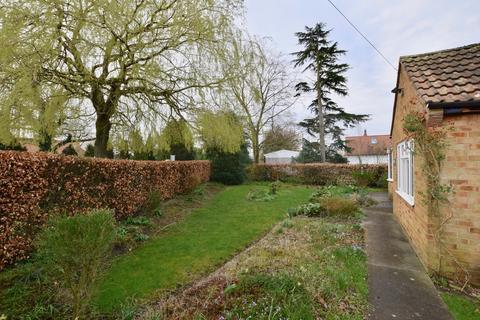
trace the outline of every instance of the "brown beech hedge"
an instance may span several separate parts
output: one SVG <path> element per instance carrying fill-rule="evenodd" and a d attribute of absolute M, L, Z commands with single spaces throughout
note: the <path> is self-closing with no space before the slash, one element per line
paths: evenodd
<path fill-rule="evenodd" d="M 98 159 L 54 155 L 45 153 L 7 152 L 1 151 L 0 156 L 0 269 L 18 260 L 28 257 L 32 242 L 37 232 L 45 223 L 50 214 L 65 214 L 72 215 L 93 209 L 106 208 L 114 209 L 117 220 L 133 214 L 145 203 L 151 190 L 159 192 L 164 200 L 170 198 L 175 194 L 190 191 L 199 184 L 208 180 L 210 175 L 210 163 L 206 161 L 141 161 Z"/>
<path fill-rule="evenodd" d="M 387 165 L 363 165 L 341 164 L 319 163 L 312 163 L 310 164 L 259 164 L 253 165 L 248 168 L 248 178 L 255 181 L 274 181 L 278 180 L 288 182 L 294 182 L 315 185 L 340 185 L 355 184 L 354 174 L 358 172 L 368 172 L 372 180 L 377 181 L 387 172 Z"/>

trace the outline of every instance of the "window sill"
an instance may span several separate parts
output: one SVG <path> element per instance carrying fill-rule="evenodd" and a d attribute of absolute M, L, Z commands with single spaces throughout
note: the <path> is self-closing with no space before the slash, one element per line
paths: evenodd
<path fill-rule="evenodd" d="M 396 190 L 396 192 L 406 203 L 412 207 L 414 207 L 414 197 L 413 197 L 398 190 Z"/>

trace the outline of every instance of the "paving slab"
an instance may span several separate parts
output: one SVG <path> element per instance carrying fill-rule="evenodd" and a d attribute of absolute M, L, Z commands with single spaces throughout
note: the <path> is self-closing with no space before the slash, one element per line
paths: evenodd
<path fill-rule="evenodd" d="M 423 266 L 410 245 L 401 228 L 394 218 L 392 211 L 392 205 L 387 193 L 375 193 L 371 195 L 379 204 L 365 210 L 366 214 L 364 225 L 366 232 L 366 244 L 368 271 L 369 301 L 372 307 L 368 318 L 372 320 L 405 319 L 452 320 L 452 317 L 427 274 Z"/>

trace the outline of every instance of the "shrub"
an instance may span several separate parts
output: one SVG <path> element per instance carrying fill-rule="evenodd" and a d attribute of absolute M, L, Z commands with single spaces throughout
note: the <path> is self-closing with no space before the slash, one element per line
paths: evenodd
<path fill-rule="evenodd" d="M 158 215 L 156 214 L 159 210 L 161 212 L 160 208 L 162 201 L 162 197 L 159 191 L 154 189 L 150 191 L 148 195 L 147 200 L 144 205 L 143 210 L 145 213 L 149 214 Z"/>
<path fill-rule="evenodd" d="M 250 190 L 248 194 L 247 195 L 247 199 L 251 201 L 270 201 L 274 199 L 275 199 L 275 195 L 273 194 L 269 191 L 264 189 L 259 188 L 255 188 L 251 190 Z"/>
<path fill-rule="evenodd" d="M 322 199 L 321 204 L 329 216 L 353 216 L 359 212 L 359 207 L 354 200 L 338 196 L 330 197 Z"/>
<path fill-rule="evenodd" d="M 152 224 L 150 220 L 146 217 L 144 216 L 141 216 L 137 217 L 128 217 L 126 220 L 126 224 L 140 226 L 151 226 Z"/>
<path fill-rule="evenodd" d="M 304 215 L 310 217 L 321 217 L 326 215 L 327 214 L 327 210 L 326 209 L 322 203 L 309 203 L 301 205 L 297 208 L 296 216 L 297 215 Z"/>
<path fill-rule="evenodd" d="M 385 172 L 380 175 L 379 176 L 376 182 L 375 186 L 380 188 L 384 188 L 384 189 L 388 188 L 388 184 L 387 177 L 388 179 L 388 174 L 389 173 Z"/>
<path fill-rule="evenodd" d="M 310 196 L 309 201 L 310 202 L 318 202 L 322 199 L 326 197 L 331 197 L 332 195 L 332 193 L 331 188 L 325 187 L 321 187 Z"/>
<path fill-rule="evenodd" d="M 312 163 L 310 164 L 286 164 L 282 165 L 266 164 L 257 164 L 249 166 L 247 170 L 248 178 L 254 181 L 274 181 L 279 180 L 285 182 L 292 182 L 315 185 L 350 185 L 356 182 L 353 176 L 353 172 L 361 170 L 372 174 L 372 183 L 374 184 L 387 169 L 386 165 L 359 165 L 343 164 L 321 163 Z"/>
<path fill-rule="evenodd" d="M 372 172 L 360 170 L 359 170 L 352 172 L 352 177 L 353 177 L 357 186 L 364 187 L 372 186 L 375 184 L 376 180 L 374 175 Z"/>
<path fill-rule="evenodd" d="M 269 193 L 272 195 L 276 195 L 278 191 L 278 190 L 280 187 L 280 183 L 278 180 L 270 184 L 270 189 Z"/>
<path fill-rule="evenodd" d="M 376 201 L 368 196 L 368 191 L 364 188 L 359 188 L 358 186 L 352 196 L 352 199 L 360 206 L 367 207 L 376 204 Z"/>
<path fill-rule="evenodd" d="M 92 144 L 88 144 L 86 148 L 86 150 L 84 154 L 85 157 L 94 157 L 95 153 L 95 149 L 93 145 Z"/>
<path fill-rule="evenodd" d="M 51 220 L 48 227 L 40 234 L 37 245 L 39 256 L 50 272 L 50 276 L 65 294 L 62 298 L 72 307 L 72 318 L 77 319 L 85 315 L 87 308 L 92 296 L 95 285 L 105 267 L 116 232 L 115 221 L 111 212 L 106 210 L 97 210 L 84 215 L 78 215 L 71 217 L 58 217 Z"/>
<path fill-rule="evenodd" d="M 235 185 L 242 184 L 246 177 L 245 169 L 248 163 L 250 162 L 246 146 L 242 146 L 241 150 L 235 153 L 228 153 L 216 148 L 209 148 L 206 152 L 207 159 L 211 160 L 212 166 L 212 170 L 210 180 L 218 182 L 228 185 Z"/>
<path fill-rule="evenodd" d="M 62 154 L 65 155 L 78 156 L 78 154 L 76 150 L 74 148 L 72 144 L 69 144 L 69 145 L 65 147 L 62 151 Z"/>

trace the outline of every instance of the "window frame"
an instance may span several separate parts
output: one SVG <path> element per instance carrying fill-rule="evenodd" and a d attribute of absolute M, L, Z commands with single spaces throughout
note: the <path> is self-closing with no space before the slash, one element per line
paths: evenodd
<path fill-rule="evenodd" d="M 406 202 L 412 206 L 414 205 L 415 182 L 414 179 L 414 144 L 413 140 L 405 140 L 397 144 L 397 159 L 396 163 L 397 169 L 397 182 L 396 193 L 400 195 Z"/>
<path fill-rule="evenodd" d="M 388 148 L 387 151 L 387 181 L 389 182 L 393 182 L 393 152 L 392 148 Z"/>

